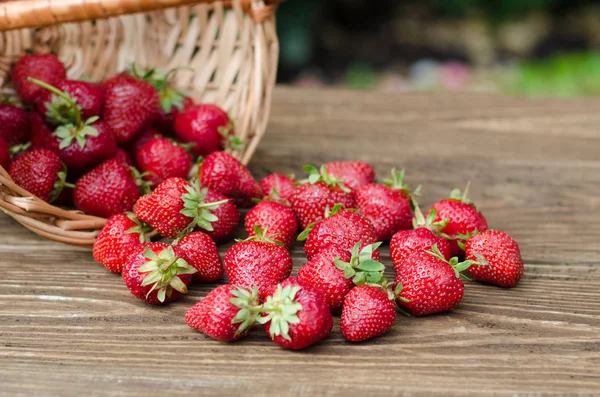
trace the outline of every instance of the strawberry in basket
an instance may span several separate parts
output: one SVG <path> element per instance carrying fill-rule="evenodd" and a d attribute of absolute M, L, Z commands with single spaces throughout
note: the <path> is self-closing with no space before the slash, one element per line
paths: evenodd
<path fill-rule="evenodd" d="M 4 168 L 6 170 L 8 170 L 11 161 L 9 148 L 7 144 L 4 139 L 0 138 L 0 166 Z"/>
<path fill-rule="evenodd" d="M 23 109 L 8 103 L 0 103 L 0 138 L 4 140 L 8 146 L 12 146 L 25 143 L 29 140 L 30 134 L 30 124 L 28 112 Z"/>
<path fill-rule="evenodd" d="M 30 81 L 29 78 L 37 79 L 51 85 L 55 85 L 66 78 L 66 70 L 64 66 L 56 56 L 52 54 L 27 54 L 20 58 L 13 68 L 11 74 L 12 82 L 18 94 L 24 103 L 28 105 L 33 105 L 39 96 L 45 92 L 43 87 Z"/>
<path fill-rule="evenodd" d="M 73 123 L 77 122 L 75 112 L 76 108 L 81 112 L 81 118 L 86 119 L 96 116 L 100 116 L 102 111 L 104 95 L 104 88 L 99 84 L 85 81 L 69 80 L 63 80 L 54 85 L 58 89 L 70 97 L 73 101 L 67 101 L 61 96 L 49 90 L 45 90 L 40 94 L 36 100 L 36 110 L 45 117 L 46 121 L 54 125 L 59 125 Z M 76 107 L 72 107 L 72 102 L 76 102 Z"/>
<path fill-rule="evenodd" d="M 187 178 L 192 166 L 192 157 L 181 144 L 179 145 L 168 139 L 160 137 L 153 137 L 141 146 L 136 153 L 136 161 L 140 170 L 147 175 L 145 178 L 155 186 L 167 178 L 174 177 Z"/>

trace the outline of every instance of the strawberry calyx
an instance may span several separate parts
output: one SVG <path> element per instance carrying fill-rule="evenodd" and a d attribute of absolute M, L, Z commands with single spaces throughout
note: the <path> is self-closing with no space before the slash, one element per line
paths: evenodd
<path fill-rule="evenodd" d="M 294 300 L 296 295 L 302 288 L 301 286 L 289 285 L 282 288 L 281 284 L 278 284 L 273 295 L 268 297 L 260 312 L 267 314 L 256 319 L 258 323 L 263 324 L 270 322 L 269 332 L 272 340 L 278 335 L 291 342 L 289 334 L 289 328 L 290 324 L 298 324 L 300 320 L 297 313 L 303 309 L 302 305 Z"/>
<path fill-rule="evenodd" d="M 258 296 L 258 288 L 254 287 L 251 289 L 245 289 L 237 286 L 229 293 L 234 296 L 230 299 L 230 303 L 240 309 L 232 320 L 232 324 L 240 324 L 236 331 L 236 335 L 241 334 L 255 323 L 262 309 Z"/>
<path fill-rule="evenodd" d="M 324 183 L 331 188 L 339 188 L 344 192 L 349 193 L 352 191 L 343 183 L 345 182 L 341 179 L 333 176 L 328 173 L 324 164 L 319 170 L 313 165 L 304 165 L 303 168 L 308 174 L 308 178 L 299 181 L 300 184 L 308 183 L 313 184 L 320 182 Z"/>
<path fill-rule="evenodd" d="M 476 208 L 477 208 L 472 200 L 469 199 L 468 194 L 470 187 L 471 182 L 469 179 L 466 186 L 464 191 L 459 190 L 461 189 L 455 188 L 450 192 L 449 199 L 460 201 L 461 203 L 470 205 Z"/>
<path fill-rule="evenodd" d="M 244 150 L 245 145 L 242 139 L 238 137 L 233 134 L 234 128 L 234 122 L 230 119 L 228 124 L 224 126 L 221 126 L 217 128 L 218 133 L 223 137 L 225 141 L 225 145 L 224 145 L 226 149 L 237 150 Z"/>
<path fill-rule="evenodd" d="M 478 234 L 479 234 L 479 230 L 476 229 L 472 231 L 464 234 L 460 233 L 457 233 L 453 239 L 456 240 L 457 244 L 461 250 L 465 251 L 466 245 L 466 241 L 470 238 Z"/>
<path fill-rule="evenodd" d="M 445 263 L 451 266 L 455 273 L 456 277 L 465 280 L 472 280 L 462 273 L 470 267 L 470 266 L 476 264 L 485 266 L 485 264 L 480 262 L 471 260 L 467 260 L 460 262 L 458 257 L 453 257 L 449 260 L 446 260 L 442 253 L 438 250 L 437 244 L 433 244 L 431 251 L 424 251 L 428 254 Z"/>
<path fill-rule="evenodd" d="M 384 276 L 385 266 L 380 262 L 372 259 L 372 254 L 383 242 L 378 242 L 364 247 L 360 251 L 361 242 L 357 242 L 350 251 L 351 253 L 351 258 L 349 262 L 342 261 L 339 256 L 334 259 L 334 265 L 344 272 L 344 277 L 348 279 L 352 278 L 354 285 L 372 284 L 376 284 L 380 286 L 387 281 Z"/>
<path fill-rule="evenodd" d="M 412 302 L 408 299 L 402 296 L 401 295 L 403 287 L 402 282 L 399 282 L 393 290 L 393 291 L 388 289 L 388 297 L 390 297 L 390 299 L 394 299 L 395 301 L 396 310 L 405 316 L 410 317 L 412 315 L 408 312 L 398 304 L 398 300 L 404 303 L 408 303 Z"/>
<path fill-rule="evenodd" d="M 136 185 L 137 185 L 141 195 L 147 194 L 151 192 L 152 183 L 144 179 L 152 173 L 148 171 L 142 173 L 133 166 L 129 166 L 130 169 L 135 179 Z"/>
<path fill-rule="evenodd" d="M 9 152 L 12 158 L 18 154 L 27 150 L 31 148 L 32 144 L 31 142 L 26 142 L 26 143 L 14 145 L 9 148 Z"/>
<path fill-rule="evenodd" d="M 139 240 L 141 244 L 147 243 L 151 241 L 149 235 L 153 231 L 152 227 L 151 227 L 137 218 L 133 212 L 127 212 L 123 214 L 136 224 L 132 227 L 125 231 L 125 234 L 139 234 Z"/>
<path fill-rule="evenodd" d="M 53 186 L 53 189 L 51 193 L 49 202 L 53 202 L 57 200 L 64 188 L 66 187 L 74 189 L 75 185 L 67 182 L 66 177 L 67 179 L 67 169 L 63 162 L 61 164 L 62 170 L 56 174 L 56 180 Z"/>
<path fill-rule="evenodd" d="M 184 208 L 179 212 L 182 214 L 193 219 L 190 223 L 187 228 L 182 231 L 182 236 L 192 231 L 197 226 L 207 231 L 214 231 L 212 223 L 217 221 L 218 217 L 211 212 L 216 209 L 222 204 L 227 203 L 231 199 L 226 199 L 219 201 L 206 203 L 205 198 L 208 192 L 208 188 L 201 188 L 198 180 L 196 180 L 185 187 L 186 191 L 181 197 L 184 203 Z"/>
<path fill-rule="evenodd" d="M 420 196 L 421 185 L 418 185 L 416 189 L 413 191 L 404 183 L 405 171 L 404 169 L 399 171 L 392 167 L 391 174 L 391 179 L 383 179 L 383 184 L 389 187 L 394 190 L 400 191 L 410 199 L 410 203 L 413 210 L 415 209 L 416 203 L 414 196 Z"/>
<path fill-rule="evenodd" d="M 63 91 L 43 81 L 29 77 L 27 77 L 27 80 L 53 93 L 53 97 L 56 96 L 66 103 L 69 111 L 72 115 L 59 122 L 60 126 L 57 127 L 53 135 L 61 139 L 59 145 L 59 149 L 64 149 L 70 146 L 74 141 L 78 143 L 82 149 L 85 147 L 86 141 L 88 136 L 92 136 L 97 137 L 99 134 L 96 128 L 91 125 L 100 119 L 98 116 L 91 117 L 86 120 L 82 120 L 82 112 L 81 107 L 77 105 L 76 100 Z"/>
<path fill-rule="evenodd" d="M 143 73 L 138 69 L 135 63 L 132 66 L 132 75 L 138 79 L 146 82 L 153 86 L 159 95 L 161 107 L 165 114 L 170 113 L 174 107 L 179 111 L 184 110 L 184 102 L 186 95 L 184 92 L 170 88 L 168 82 L 171 75 L 179 69 L 177 68 L 173 69 L 166 73 L 159 69 L 155 68 L 150 69 Z"/>
<path fill-rule="evenodd" d="M 182 258 L 177 257 L 174 252 L 173 247 L 169 246 L 160 252 L 158 255 L 150 249 L 144 249 L 143 256 L 149 260 L 136 270 L 140 273 L 148 273 L 142 281 L 141 286 L 152 286 L 146 296 L 149 296 L 153 291 L 157 290 L 157 297 L 160 302 L 164 302 L 166 297 L 170 297 L 174 289 L 182 293 L 187 293 L 187 285 L 177 276 L 198 272 L 195 268 L 191 266 Z"/>
<path fill-rule="evenodd" d="M 414 213 L 414 217 L 412 221 L 413 227 L 415 229 L 423 227 L 431 231 L 435 234 L 446 239 L 454 239 L 448 235 L 441 232 L 447 225 L 450 221 L 450 217 L 439 221 L 435 221 L 437 214 L 437 210 L 434 208 L 432 208 L 426 218 L 424 216 L 417 203 L 415 203 Z"/>
<path fill-rule="evenodd" d="M 254 235 L 249 237 L 245 239 L 237 239 L 234 241 L 239 242 L 251 241 L 275 244 L 280 246 L 285 247 L 284 243 L 280 241 L 274 240 L 273 237 L 277 237 L 279 235 L 268 235 L 268 228 L 262 229 L 260 225 L 255 224 L 253 228 L 254 232 Z"/>

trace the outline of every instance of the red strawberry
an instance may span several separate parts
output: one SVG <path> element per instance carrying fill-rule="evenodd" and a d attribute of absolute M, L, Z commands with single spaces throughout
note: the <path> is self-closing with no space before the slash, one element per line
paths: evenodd
<path fill-rule="evenodd" d="M 110 271 L 116 273 L 121 273 L 123 267 L 133 249 L 141 244 L 149 242 L 150 240 L 147 234 L 151 229 L 137 219 L 133 213 L 126 213 L 111 216 L 96 239 L 93 248 L 93 256 L 96 261 L 103 265 Z"/>
<path fill-rule="evenodd" d="M 290 276 L 292 269 L 292 258 L 288 251 L 283 247 L 272 240 L 264 236 L 263 231 L 258 228 L 255 236 L 251 237 L 244 241 L 239 242 L 230 247 L 225 254 L 224 259 L 224 267 L 230 284 L 233 284 L 245 288 L 258 287 L 259 296 L 263 298 L 271 291 L 275 285 Z"/>
<path fill-rule="evenodd" d="M 212 338 L 222 341 L 231 342 L 246 336 L 251 326 L 255 323 L 260 307 L 256 289 L 248 290 L 232 285 L 223 285 L 214 289 L 203 299 L 187 311 L 185 318 L 186 323 L 192 328 L 199 331 Z"/>
<path fill-rule="evenodd" d="M 263 308 L 264 312 L 257 322 L 263 324 L 266 331 L 274 342 L 283 347 L 295 350 L 303 349 L 316 343 L 328 336 L 333 326 L 333 319 L 324 296 L 316 289 L 310 286 L 302 284 L 295 279 L 290 278 L 279 284 L 272 295 L 267 298 Z"/>
<path fill-rule="evenodd" d="M 469 269 L 469 272 L 475 280 L 481 281 L 505 287 L 514 287 L 522 277 L 524 269 L 523 262 L 518 244 L 507 234 L 503 232 L 495 230 L 487 230 L 472 237 L 467 240 L 465 250 L 466 258 L 475 262 Z"/>
<path fill-rule="evenodd" d="M 291 208 L 280 203 L 271 201 L 263 201 L 247 212 L 245 220 L 245 229 L 249 236 L 255 236 L 255 226 L 259 226 L 266 234 L 270 238 L 276 241 L 280 241 L 284 244 L 285 248 L 289 250 L 296 236 L 298 225 L 295 215 Z"/>
<path fill-rule="evenodd" d="M 47 202 L 52 202 L 56 200 L 65 186 L 74 187 L 66 182 L 66 169 L 61 162 L 58 156 L 52 151 L 42 148 L 34 148 L 24 153 L 14 160 L 10 166 L 9 174 L 15 183 L 37 197 Z"/>
<path fill-rule="evenodd" d="M 462 300 L 464 289 L 461 272 L 465 270 L 473 263 L 472 261 L 458 262 L 458 258 L 454 257 L 448 262 L 434 245 L 431 251 L 420 251 L 413 254 L 406 259 L 398 270 L 395 285 L 398 305 L 404 308 L 412 315 L 419 316 L 452 310 Z"/>
<path fill-rule="evenodd" d="M 285 204 L 289 204 L 289 199 L 295 190 L 296 186 L 296 182 L 293 178 L 276 173 L 274 173 L 267 176 L 261 180 L 260 185 L 264 193 L 263 199 L 266 200 L 281 202 Z"/>
<path fill-rule="evenodd" d="M 135 175 L 130 167 L 123 162 L 117 159 L 110 159 L 101 164 L 88 173 L 81 177 L 76 183 L 74 193 L 74 202 L 77 208 L 88 214 L 106 218 L 118 214 L 131 210 L 134 204 L 139 197 L 139 189 Z"/>
<path fill-rule="evenodd" d="M 160 137 L 162 136 L 158 130 L 154 128 L 150 128 L 144 130 L 128 143 L 125 147 L 129 154 L 135 159 L 137 153 L 142 146 L 154 138 Z"/>
<path fill-rule="evenodd" d="M 356 206 L 360 213 L 372 223 L 375 231 L 376 239 L 380 241 L 388 240 L 398 231 L 412 228 L 412 221 L 414 205 L 413 194 L 403 182 L 404 176 L 404 170 L 398 172 L 394 168 L 392 171 L 392 179 L 384 181 L 385 185 L 372 184 L 364 185 L 355 190 Z M 414 194 L 418 195 L 419 187 Z"/>
<path fill-rule="evenodd" d="M 424 217 L 417 204 L 415 207 L 415 217 L 413 220 L 414 229 L 398 231 L 392 238 L 390 242 L 390 254 L 394 267 L 398 270 L 404 260 L 414 253 L 425 250 L 430 250 L 435 244 L 446 260 L 451 258 L 452 249 L 449 241 L 441 236 L 440 232 L 448 223 L 448 219 L 436 222 L 437 212 L 435 209 L 431 210 L 426 220 Z"/>
<path fill-rule="evenodd" d="M 10 151 L 8 146 L 4 139 L 0 138 L 0 167 L 5 168 L 3 169 L 8 170 L 10 165 L 11 160 L 10 155 Z"/>
<path fill-rule="evenodd" d="M 27 54 L 20 58 L 14 66 L 11 75 L 14 87 L 24 103 L 29 105 L 33 105 L 38 96 L 44 92 L 44 89 L 37 85 L 27 81 L 28 76 L 45 82 L 49 84 L 54 85 L 66 78 L 66 71 L 64 66 L 54 54 Z"/>
<path fill-rule="evenodd" d="M 324 166 L 329 175 L 340 180 L 350 189 L 355 190 L 362 186 L 373 183 L 375 175 L 375 171 L 371 165 L 367 163 L 358 161 L 338 161 L 334 162 L 325 163 Z"/>
<path fill-rule="evenodd" d="M 246 208 L 253 206 L 253 199 L 261 198 L 263 195 L 262 189 L 244 165 L 228 153 L 222 152 L 213 152 L 205 158 L 200 167 L 199 175 L 202 185 L 217 191 L 226 196 L 233 199 L 237 206 Z"/>
<path fill-rule="evenodd" d="M 158 305 L 174 301 L 187 292 L 187 285 L 192 281 L 192 274 L 196 272 L 181 256 L 177 248 L 160 242 L 141 244 L 133 249 L 122 269 L 122 276 L 126 286 L 134 296 L 148 303 Z"/>
<path fill-rule="evenodd" d="M 354 207 L 355 203 L 354 195 L 339 179 L 331 177 L 327 172 L 323 166 L 319 172 L 314 166 L 308 165 L 304 167 L 309 174 L 308 179 L 301 182 L 289 199 L 291 205 L 299 221 L 301 229 L 305 229 L 311 224 L 319 221 L 324 218 L 325 214 L 327 208 L 332 208 L 337 204 L 341 204 L 346 208 L 350 208 Z"/>
<path fill-rule="evenodd" d="M 142 172 L 147 173 L 146 179 L 154 185 L 157 185 L 164 180 L 171 177 L 187 178 L 192 166 L 192 158 L 188 152 L 182 147 L 167 139 L 158 137 L 151 139 L 142 146 L 136 153 L 136 160 L 139 168 Z"/>
<path fill-rule="evenodd" d="M 76 116 L 71 102 L 75 102 L 81 113 L 82 118 L 87 119 L 96 116 L 100 116 L 102 110 L 104 95 L 104 91 L 101 85 L 95 83 L 75 80 L 63 80 L 53 85 L 59 90 L 68 95 L 72 101 L 66 101 L 61 97 L 50 91 L 44 90 L 36 100 L 36 107 L 39 113 L 45 116 L 46 120 L 54 125 L 71 124 L 76 123 Z"/>
<path fill-rule="evenodd" d="M 190 266 L 194 267 L 197 271 L 194 275 L 194 279 L 204 283 L 213 283 L 220 279 L 223 275 L 223 264 L 215 243 L 213 239 L 207 234 L 200 232 L 194 232 L 187 235 L 177 242 L 176 244 L 183 256 Z"/>
<path fill-rule="evenodd" d="M 133 167 L 134 163 L 130 156 L 125 149 L 119 147 L 116 151 L 116 154 L 114 158 L 118 159 L 122 161 L 131 167 Z"/>
<path fill-rule="evenodd" d="M 30 127 L 29 114 L 25 110 L 10 104 L 0 103 L 0 139 L 2 139 L 6 142 L 8 146 L 13 146 L 24 143 L 29 140 L 30 132 Z"/>
<path fill-rule="evenodd" d="M 441 200 L 435 203 L 429 210 L 430 211 L 435 208 L 437 212 L 436 222 L 448 218 L 449 222 L 440 232 L 458 240 L 451 243 L 453 256 L 462 256 L 462 251 L 458 246 L 457 241 L 463 242 L 467 239 L 461 237 L 466 237 L 477 232 L 481 232 L 488 229 L 487 221 L 474 204 L 467 196 L 469 188 L 469 183 L 463 193 L 458 189 L 452 190 L 449 198 Z"/>
<path fill-rule="evenodd" d="M 170 111 L 165 111 L 169 105 L 162 105 L 165 100 L 165 96 L 159 92 L 161 99 L 161 112 L 158 118 L 154 124 L 159 131 L 164 134 L 171 136 L 175 134 L 174 127 L 176 116 L 182 111 L 192 106 L 194 106 L 194 102 L 192 98 L 184 96 L 180 104 L 175 104 L 171 103 Z"/>
<path fill-rule="evenodd" d="M 322 250 L 331 246 L 335 246 L 350 250 L 356 243 L 361 242 L 361 249 L 366 246 L 376 242 L 375 234 L 373 227 L 369 221 L 361 215 L 351 210 L 345 209 L 341 209 L 341 205 L 337 204 L 333 208 L 326 216 L 326 218 L 320 221 L 313 226 L 309 226 L 299 237 L 299 240 L 306 239 L 304 250 L 306 255 L 309 260 Z M 375 251 L 374 255 L 375 259 L 379 260 L 379 252 Z"/>
<path fill-rule="evenodd" d="M 176 136 L 184 142 L 195 143 L 192 149 L 194 153 L 200 156 L 207 156 L 214 152 L 222 150 L 225 144 L 230 140 L 232 147 L 237 147 L 242 143 L 233 134 L 233 124 L 227 113 L 216 105 L 208 104 L 199 104 L 187 107 L 175 117 L 175 121 L 174 128 Z"/>
<path fill-rule="evenodd" d="M 366 340 L 377 337 L 386 333 L 392 328 L 396 318 L 396 308 L 393 295 L 387 289 L 377 285 L 361 285 L 352 289 L 346 296 L 344 300 L 342 314 L 340 320 L 340 327 L 342 335 L 346 340 L 353 342 L 357 342 Z"/>
<path fill-rule="evenodd" d="M 104 102 L 103 120 L 114 130 L 116 139 L 118 143 L 124 143 L 129 141 L 146 128 L 149 127 L 160 114 L 160 99 L 158 94 L 152 85 L 127 74 L 121 74 L 104 82 L 105 93 Z"/>
<path fill-rule="evenodd" d="M 198 227 L 204 230 L 217 241 L 221 241 L 232 236 L 239 221 L 239 212 L 229 199 L 207 188 L 200 189 L 198 183 L 191 184 L 184 179 L 175 177 L 166 179 L 151 193 L 139 198 L 134 207 L 134 212 L 139 219 L 147 223 L 157 230 L 163 237 L 174 238 L 191 231 Z"/>

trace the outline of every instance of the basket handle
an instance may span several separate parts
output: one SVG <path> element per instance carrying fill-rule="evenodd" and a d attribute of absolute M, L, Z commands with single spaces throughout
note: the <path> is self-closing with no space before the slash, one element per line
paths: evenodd
<path fill-rule="evenodd" d="M 94 19 L 102 19 L 115 16 L 160 10 L 172 7 L 195 4 L 216 2 L 218 0 L 13 0 L 0 3 L 0 32 L 23 28 L 34 28 L 55 25 L 68 22 L 75 22 Z M 251 15 L 256 22 L 260 23 L 274 14 L 277 4 L 284 0 L 221 0 L 227 6 L 231 6 L 232 1 L 239 1 L 244 9 Z"/>

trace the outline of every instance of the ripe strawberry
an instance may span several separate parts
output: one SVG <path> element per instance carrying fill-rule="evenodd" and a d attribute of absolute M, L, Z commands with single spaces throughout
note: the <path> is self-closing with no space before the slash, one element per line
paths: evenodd
<path fill-rule="evenodd" d="M 260 185 L 264 193 L 263 199 L 267 200 L 280 202 L 285 204 L 289 204 L 289 199 L 295 190 L 296 186 L 296 182 L 293 178 L 276 173 L 272 173 L 261 180 Z"/>
<path fill-rule="evenodd" d="M 146 82 L 127 74 L 120 74 L 104 82 L 105 94 L 103 108 L 103 120 L 114 130 L 116 139 L 118 143 L 123 143 L 128 142 L 138 134 L 151 125 L 160 114 L 160 98 L 153 86 Z"/>
<path fill-rule="evenodd" d="M 133 213 L 126 213 L 111 216 L 96 239 L 93 248 L 93 256 L 96 261 L 103 265 L 110 271 L 114 273 L 121 273 L 123 266 L 134 248 L 144 243 L 150 242 L 148 235 L 151 229 L 138 220 Z"/>
<path fill-rule="evenodd" d="M 131 210 L 134 204 L 140 195 L 137 181 L 134 173 L 131 168 L 121 161 L 117 159 L 110 159 L 101 164 L 88 173 L 81 177 L 76 183 L 73 198 L 76 207 L 87 214 L 107 218 L 113 215 L 119 214 Z"/>
<path fill-rule="evenodd" d="M 429 210 L 430 211 L 435 208 L 437 212 L 436 222 L 448 218 L 450 222 L 440 231 L 443 233 L 457 240 L 451 242 L 452 252 L 452 256 L 462 256 L 463 252 L 458 245 L 458 240 L 464 244 L 467 237 L 477 232 L 481 232 L 488 229 L 488 225 L 484 216 L 480 213 L 475 205 L 467 196 L 469 188 L 469 183 L 463 193 L 458 189 L 452 190 L 449 198 L 441 200 L 435 203 Z"/>
<path fill-rule="evenodd" d="M 327 211 L 326 218 L 309 227 L 299 235 L 299 240 L 306 240 L 304 247 L 305 254 L 309 260 L 322 250 L 331 246 L 335 246 L 350 250 L 356 243 L 361 242 L 361 249 L 366 246 L 376 242 L 375 234 L 373 227 L 369 221 L 361 215 L 351 210 L 341 208 L 341 205 L 336 204 L 331 211 Z M 375 250 L 374 255 L 375 259 L 379 260 L 379 252 Z"/>
<path fill-rule="evenodd" d="M 283 347 L 295 350 L 303 349 L 316 343 L 328 336 L 333 327 L 333 319 L 324 296 L 316 289 L 310 286 L 301 284 L 298 280 L 291 278 L 279 283 L 272 295 L 268 296 L 263 306 L 263 313 L 257 322 L 264 324 L 264 328 L 274 342 Z"/>
<path fill-rule="evenodd" d="M 224 270 L 222 261 L 214 241 L 209 235 L 201 232 L 194 232 L 187 235 L 177 242 L 176 245 L 179 249 L 183 257 L 190 266 L 194 267 L 197 271 L 194 275 L 194 279 L 204 283 L 213 283 L 220 279 L 223 275 Z"/>
<path fill-rule="evenodd" d="M 296 236 L 298 225 L 295 215 L 291 208 L 278 202 L 270 201 L 263 201 L 247 212 L 245 220 L 245 229 L 249 236 L 255 236 L 255 226 L 259 226 L 263 230 L 267 236 L 275 241 L 279 241 L 283 243 L 286 249 L 290 249 Z"/>
<path fill-rule="evenodd" d="M 346 340 L 353 342 L 357 342 L 366 340 L 380 336 L 388 332 L 392 327 L 396 318 L 396 308 L 394 302 L 394 297 L 392 293 L 379 285 L 361 285 L 352 289 L 346 296 L 344 300 L 342 314 L 340 320 L 340 327 L 342 335 Z"/>
<path fill-rule="evenodd" d="M 324 167 L 329 175 L 342 181 L 344 185 L 352 190 L 355 190 L 362 186 L 373 183 L 375 176 L 375 172 L 372 166 L 368 163 L 357 161 L 337 161 L 335 162 L 324 163 Z"/>
<path fill-rule="evenodd" d="M 278 283 L 290 276 L 292 269 L 292 259 L 290 253 L 283 247 L 272 240 L 265 236 L 263 231 L 257 226 L 255 236 L 239 242 L 230 247 L 225 254 L 224 259 L 224 267 L 230 284 L 233 284 L 245 288 L 258 287 L 258 294 L 263 299 L 273 288 Z"/>
<path fill-rule="evenodd" d="M 139 168 L 142 172 L 147 173 L 146 178 L 154 187 L 167 178 L 174 177 L 187 178 L 192 166 L 192 158 L 188 152 L 182 147 L 167 139 L 158 137 L 151 139 L 142 146 L 136 153 L 136 160 Z"/>
<path fill-rule="evenodd" d="M 169 105 L 163 105 L 165 99 L 165 95 L 159 92 L 161 99 L 161 112 L 157 120 L 155 121 L 154 126 L 163 134 L 171 136 L 175 134 L 174 128 L 175 120 L 176 116 L 182 111 L 192 106 L 194 106 L 194 102 L 192 98 L 184 96 L 180 104 L 172 103 L 169 111 L 165 111 Z M 170 94 L 166 94 L 167 96 Z"/>
<path fill-rule="evenodd" d="M 65 186 L 74 187 L 66 182 L 67 172 L 65 168 L 56 154 L 49 150 L 41 148 L 34 148 L 24 153 L 14 160 L 10 166 L 9 174 L 15 183 L 37 197 L 47 202 L 52 202 L 56 200 Z"/>
<path fill-rule="evenodd" d="M 358 243 L 350 250 L 335 246 L 332 246 L 321 251 L 310 260 L 298 272 L 297 278 L 301 283 L 313 286 L 324 295 L 333 313 L 341 313 L 344 296 L 356 285 L 360 285 L 366 282 L 381 282 L 383 275 L 384 265 L 373 259 L 373 253 L 380 243 L 367 246 L 360 251 L 360 243 Z"/>
<path fill-rule="evenodd" d="M 10 151 L 8 146 L 4 139 L 0 138 L 0 167 L 5 168 L 3 169 L 8 170 L 10 165 L 11 160 L 10 155 Z"/>
<path fill-rule="evenodd" d="M 133 167 L 134 163 L 130 156 L 125 149 L 118 147 L 116 151 L 116 155 L 113 157 L 122 161 L 131 167 Z"/>
<path fill-rule="evenodd" d="M 325 214 L 327 208 L 332 208 L 337 204 L 341 204 L 346 208 L 353 208 L 355 204 L 354 194 L 340 180 L 329 175 L 323 166 L 319 171 L 315 166 L 308 165 L 303 168 L 309 173 L 308 179 L 299 182 L 302 184 L 296 188 L 289 201 L 299 221 L 301 229 L 305 229 L 311 224 L 319 221 L 324 218 Z"/>
<path fill-rule="evenodd" d="M 462 300 L 464 289 L 461 272 L 467 269 L 474 262 L 470 261 L 458 262 L 458 258 L 454 257 L 448 262 L 434 244 L 432 251 L 419 251 L 408 257 L 397 271 L 397 276 L 395 281 L 396 301 L 399 306 L 404 308 L 412 315 L 419 316 L 452 310 Z"/>
<path fill-rule="evenodd" d="M 167 303 L 176 300 L 183 294 L 187 293 L 187 285 L 192 281 L 192 274 L 196 272 L 181 256 L 177 248 L 160 242 L 140 244 L 132 250 L 122 270 L 122 276 L 126 286 L 134 296 L 148 303 L 158 305 Z"/>
<path fill-rule="evenodd" d="M 207 156 L 212 153 L 223 149 L 226 143 L 229 143 L 231 147 L 236 148 L 241 145 L 241 141 L 233 136 L 234 133 L 233 124 L 227 113 L 216 105 L 208 104 L 199 104 L 190 106 L 181 111 L 175 118 L 174 128 L 176 136 L 184 142 L 196 144 L 191 148 L 195 154 L 201 156 Z"/>
<path fill-rule="evenodd" d="M 398 231 L 412 228 L 412 221 L 414 205 L 413 194 L 403 181 L 405 172 L 392 169 L 392 179 L 385 180 L 384 185 L 372 184 L 364 185 L 355 190 L 356 206 L 360 213 L 372 223 L 375 231 L 376 239 L 380 241 L 388 240 Z M 418 196 L 419 186 L 414 194 Z"/>
<path fill-rule="evenodd" d="M 137 201 L 134 207 L 134 212 L 139 219 L 147 223 L 157 230 L 163 237 L 174 238 L 192 231 L 198 227 L 202 229 L 217 241 L 221 241 L 232 236 L 239 221 L 239 212 L 229 199 L 207 188 L 200 189 L 198 182 L 191 184 L 184 179 L 175 177 L 167 179 L 158 185 L 153 192 L 142 197 Z"/>
<path fill-rule="evenodd" d="M 72 124 L 76 122 L 76 116 L 71 102 L 75 102 L 77 107 L 81 113 L 81 117 L 85 119 L 101 115 L 104 96 L 104 91 L 101 85 L 95 83 L 75 80 L 62 80 L 53 85 L 58 89 L 70 97 L 72 101 L 67 101 L 60 96 L 50 91 L 46 90 L 42 91 L 36 100 L 36 107 L 38 112 L 43 115 L 48 122 L 55 125 Z"/>
<path fill-rule="evenodd" d="M 222 341 L 231 342 L 246 336 L 250 328 L 255 322 L 261 307 L 258 298 L 256 288 L 248 290 L 232 285 L 223 285 L 214 289 L 203 299 L 186 312 L 185 321 L 190 327 L 212 338 Z"/>
<path fill-rule="evenodd" d="M 30 132 L 30 127 L 29 114 L 23 109 L 10 104 L 0 103 L 0 139 L 4 140 L 8 146 L 13 146 L 24 143 L 29 140 Z"/>
<path fill-rule="evenodd" d="M 153 138 L 157 138 L 162 136 L 158 130 L 154 128 L 150 128 L 144 130 L 133 138 L 132 140 L 125 145 L 126 150 L 127 150 L 131 157 L 135 159 L 140 148 L 149 141 L 153 139 Z"/>
<path fill-rule="evenodd" d="M 28 76 L 45 82 L 49 84 L 54 85 L 66 78 L 66 71 L 64 66 L 54 54 L 27 54 L 20 58 L 14 66 L 11 75 L 13 85 L 24 103 L 28 105 L 33 105 L 38 96 L 44 92 L 44 89 L 37 85 L 27 81 Z"/>
<path fill-rule="evenodd" d="M 466 258 L 475 262 L 469 269 L 470 275 L 476 280 L 485 282 L 505 287 L 514 287 L 522 277 L 524 269 L 519 247 L 517 243 L 507 234 L 503 232 L 495 230 L 487 230 L 472 237 L 467 240 L 465 250 Z"/>
<path fill-rule="evenodd" d="M 433 208 L 429 213 L 427 219 L 425 219 L 417 204 L 415 206 L 415 217 L 413 221 L 414 230 L 401 230 L 394 234 L 390 242 L 390 255 L 395 269 L 398 270 L 404 260 L 414 253 L 425 250 L 430 250 L 435 244 L 446 260 L 451 259 L 451 246 L 449 241 L 441 236 L 440 232 L 447 224 L 449 220 L 435 221 L 438 212 Z"/>
<path fill-rule="evenodd" d="M 228 153 L 222 152 L 213 152 L 205 158 L 200 167 L 199 175 L 202 185 L 217 191 L 226 196 L 233 199 L 235 204 L 241 207 L 247 208 L 253 206 L 253 199 L 257 199 L 263 197 L 262 189 L 244 165 Z"/>

